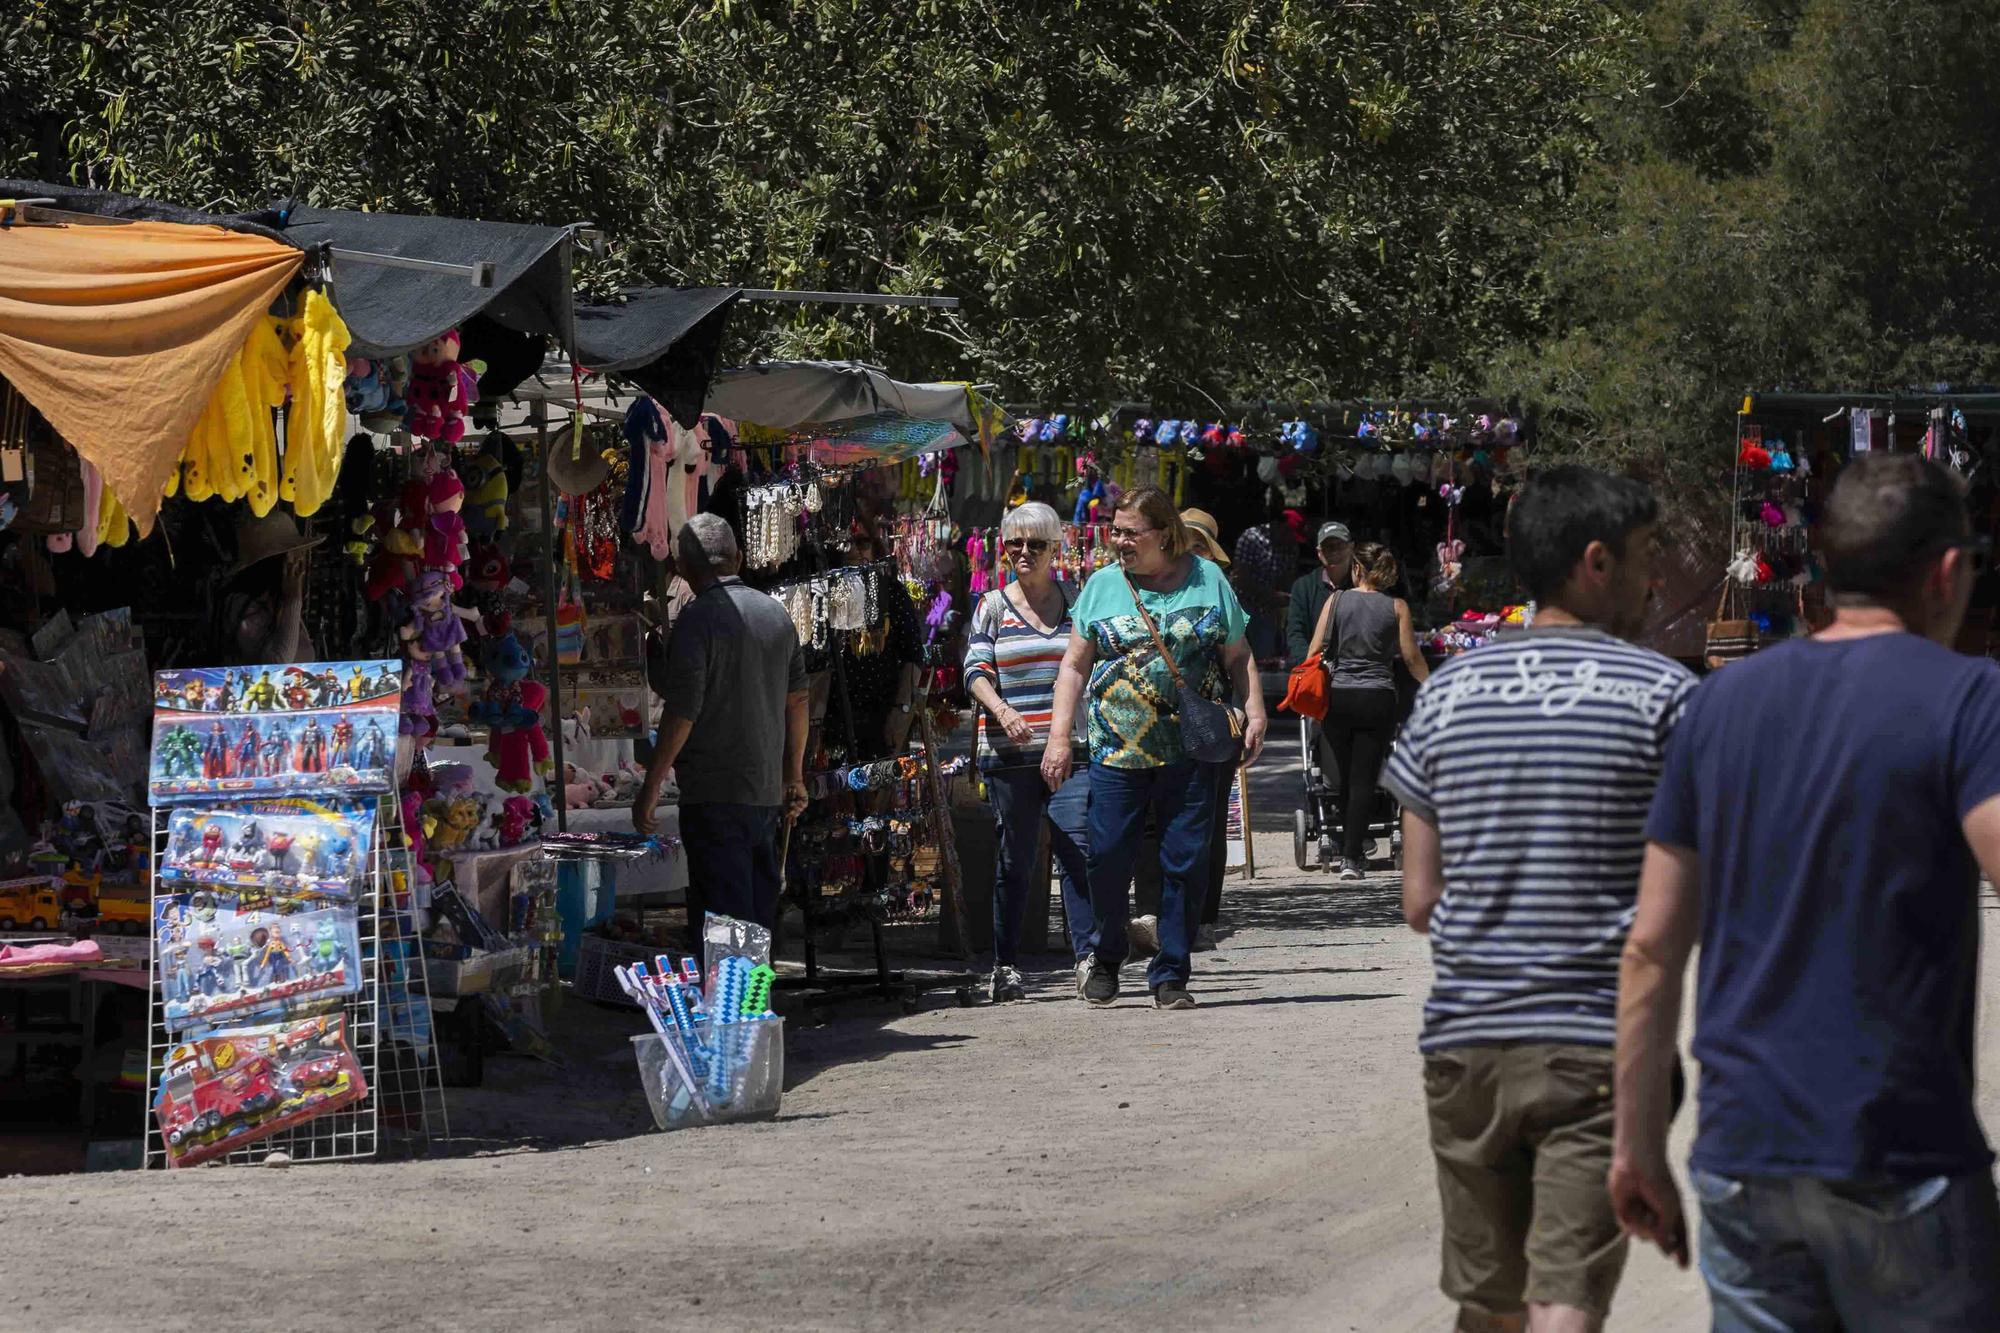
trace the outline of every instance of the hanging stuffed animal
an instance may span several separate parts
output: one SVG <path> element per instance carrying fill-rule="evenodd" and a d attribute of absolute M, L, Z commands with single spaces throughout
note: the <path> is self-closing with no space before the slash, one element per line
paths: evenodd
<path fill-rule="evenodd" d="M 1757 442 L 1746 440 L 1739 452 L 1738 463 L 1744 469 L 1757 472 L 1769 470 L 1772 463 L 1772 454 Z"/>
<path fill-rule="evenodd" d="M 1078 527 L 1107 521 L 1110 502 L 1109 489 L 1102 478 L 1094 453 L 1086 453 L 1077 460 L 1076 467 L 1082 482 L 1073 510 L 1072 523 Z"/>
<path fill-rule="evenodd" d="M 427 664 L 435 685 L 450 690 L 465 680 L 467 673 L 461 648 L 466 636 L 464 625 L 451 601 L 451 587 L 446 575 L 438 570 L 425 570 L 412 594 L 410 618 L 402 633 L 413 659 Z"/>
<path fill-rule="evenodd" d="M 484 662 L 488 681 L 482 698 L 467 711 L 470 719 L 488 727 L 490 740 L 486 759 L 496 766 L 496 787 L 504 791 L 523 794 L 531 790 L 535 774 L 549 772 L 548 741 L 540 726 L 540 712 L 546 702 L 546 688 L 527 676 L 532 662 L 516 636 L 507 633 L 490 644 Z"/>
<path fill-rule="evenodd" d="M 474 540 L 490 539 L 508 527 L 506 512 L 509 491 L 504 465 L 496 454 L 489 449 L 484 449 L 459 465 L 460 478 L 464 486 L 464 508 L 461 515 L 466 533 Z"/>
<path fill-rule="evenodd" d="M 426 510 L 427 515 L 423 564 L 425 570 L 440 572 L 446 576 L 453 592 L 464 585 L 460 569 L 470 556 L 465 524 L 460 515 L 466 489 L 452 468 L 445 467 L 430 478 L 425 490 Z"/>
<path fill-rule="evenodd" d="M 462 341 L 455 328 L 431 340 L 413 353 L 408 398 L 409 406 L 408 427 L 415 437 L 455 444 L 465 433 L 467 415 L 477 399 L 477 377 L 457 360 Z"/>

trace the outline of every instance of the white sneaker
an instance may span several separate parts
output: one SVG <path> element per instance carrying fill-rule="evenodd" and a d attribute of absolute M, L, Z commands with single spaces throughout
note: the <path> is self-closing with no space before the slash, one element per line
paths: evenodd
<path fill-rule="evenodd" d="M 1077 997 L 1081 1000 L 1086 998 L 1085 990 L 1089 980 L 1096 967 L 1096 959 L 1093 952 L 1078 961 L 1075 966 Z"/>

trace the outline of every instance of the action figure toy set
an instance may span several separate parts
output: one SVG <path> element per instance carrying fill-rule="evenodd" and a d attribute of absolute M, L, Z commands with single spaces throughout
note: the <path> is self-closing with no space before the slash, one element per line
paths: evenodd
<path fill-rule="evenodd" d="M 368 872 L 375 813 L 373 805 L 300 801 L 259 801 L 177 808 L 169 818 L 169 841 L 160 862 L 159 880 L 177 887 L 208 886 L 250 896 L 257 894 L 324 897 L 352 901 L 357 881 Z"/>
<path fill-rule="evenodd" d="M 236 1148 L 359 1100 L 367 1091 L 363 1071 L 347 1044 L 345 1016 L 331 1015 L 290 1022 L 221 1031 L 173 1046 L 167 1056 L 153 1104 L 169 1167 L 191 1166 L 226 1154 Z"/>
<path fill-rule="evenodd" d="M 176 1033 L 280 1013 L 291 1008 L 353 994 L 359 989 L 358 940 L 353 908 L 338 904 L 311 908 L 294 899 L 271 900 L 254 908 L 204 890 L 154 899 L 156 956 L 165 1027 Z"/>
<path fill-rule="evenodd" d="M 156 674 L 150 787 L 153 804 L 173 804 L 205 796 L 255 797 L 308 793 L 371 794 L 392 789 L 401 698 L 401 662 L 386 660 L 265 667 L 184 669 Z"/>

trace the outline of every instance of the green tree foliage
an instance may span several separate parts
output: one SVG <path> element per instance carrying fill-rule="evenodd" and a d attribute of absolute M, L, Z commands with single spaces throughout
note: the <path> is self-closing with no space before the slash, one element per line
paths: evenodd
<path fill-rule="evenodd" d="M 317 204 L 601 224 L 620 247 L 593 279 L 956 293 L 966 301 L 959 315 L 764 309 L 743 322 L 743 353 L 860 355 L 907 372 L 991 379 L 1009 395 L 1056 401 L 1138 392 L 1185 404 L 1242 394 L 1319 397 L 1414 387 L 1431 367 L 1472 368 L 1549 324 L 1540 254 L 1599 146 L 1599 121 L 1631 79 L 1625 21 L 1599 0 L 952 0 L 669 3 L 665 0 L 290 0 L 32 0 L 0 29 L 0 159 L 10 168 L 224 209 L 294 193 Z"/>
<path fill-rule="evenodd" d="M 1657 0 L 1633 11 L 1647 88 L 1600 124 L 1606 151 L 1589 167 L 1573 214 L 1553 232 L 1544 256 L 1551 319 L 1542 340 L 1498 354 L 1484 370 L 1493 382 L 1543 402 L 1547 440 L 1585 457 L 1646 470 L 1696 519 L 1718 517 L 1734 437 L 1732 417 L 1746 389 L 1877 389 L 2000 382 L 2000 271 L 1995 264 L 1996 181 L 1990 165 L 2000 151 L 2000 107 L 1990 64 L 1976 57 L 2000 39 L 2000 6 L 1944 0 Z"/>

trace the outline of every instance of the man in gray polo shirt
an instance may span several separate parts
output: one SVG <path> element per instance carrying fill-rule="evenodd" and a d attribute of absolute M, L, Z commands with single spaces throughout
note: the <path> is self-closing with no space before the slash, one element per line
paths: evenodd
<path fill-rule="evenodd" d="M 680 832 L 689 866 L 688 906 L 690 929 L 698 933 L 705 910 L 775 927 L 781 874 L 776 843 L 781 817 L 804 810 L 803 758 L 807 731 L 807 685 L 801 649 L 790 616 L 773 598 L 748 587 L 737 576 L 741 556 L 729 525 L 714 513 L 691 517 L 677 536 L 677 570 L 696 593 L 675 623 L 669 649 L 663 703 L 653 756 L 633 811 L 634 828 L 651 835 L 660 791 L 670 768 L 678 777 Z"/>

